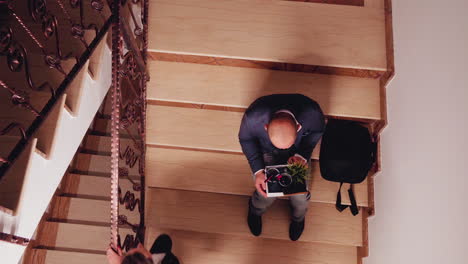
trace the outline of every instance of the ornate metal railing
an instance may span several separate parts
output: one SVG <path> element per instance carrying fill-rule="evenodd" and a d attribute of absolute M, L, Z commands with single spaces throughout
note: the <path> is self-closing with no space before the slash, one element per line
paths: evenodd
<path fill-rule="evenodd" d="M 0 179 L 23 150 L 31 137 L 41 125 L 61 96 L 90 57 L 92 53 L 109 29 L 112 21 L 110 10 L 104 0 L 29 0 L 25 1 L 13 0 L 0 0 L 0 129 L 0 135 L 18 135 L 17 142 L 12 149 L 1 149 L 3 153 L 9 153 L 0 158 Z M 3 144 L 0 148 L 6 148 Z"/>
<path fill-rule="evenodd" d="M 120 247 L 125 250 L 135 247 L 139 242 L 144 243 L 144 219 L 145 141 L 146 100 L 146 85 L 149 77 L 146 70 L 148 0 L 136 0 L 128 1 L 114 0 L 112 6 L 112 12 L 114 16 L 112 31 L 112 90 L 111 141 L 111 243 L 114 248 Z M 123 239 L 119 234 L 119 226 L 132 229 L 134 235 L 127 235 Z M 125 191 L 119 184 L 119 180 L 130 180 L 132 188 Z M 127 214 L 139 214 L 132 219 L 139 219 L 139 223 L 131 223 Z M 126 137 L 125 143 L 121 143 L 120 139 Z"/>
<path fill-rule="evenodd" d="M 103 39 L 107 32 L 112 28 L 112 77 L 111 97 L 112 97 L 111 133 L 111 243 L 114 248 L 120 247 L 127 250 L 144 241 L 144 202 L 146 91 L 146 85 L 149 77 L 146 71 L 148 0 L 47 0 L 30 0 L 24 1 L 0 0 L 0 92 L 0 136 L 13 135 L 18 137 L 17 142 L 8 155 L 0 157 L 0 179 L 26 146 L 29 140 L 41 125 L 58 100 L 88 60 L 96 47 Z M 126 235 L 123 239 L 119 234 L 119 227 L 133 230 L 133 235 Z M 131 181 L 132 188 L 127 190 L 119 185 L 119 179 Z M 37 104 L 34 99 L 39 95 L 49 95 L 45 103 Z M 18 112 L 5 120 L 3 113 L 5 109 Z M 0 236 L 0 240 L 17 241 L 16 237 Z M 140 219 L 136 224 L 128 219 Z M 89 32 L 94 32 L 94 37 L 89 38 Z M 72 67 L 64 67 L 72 62 Z M 125 144 L 121 142 L 121 138 L 125 138 Z M 137 217 L 127 217 L 134 213 Z"/>

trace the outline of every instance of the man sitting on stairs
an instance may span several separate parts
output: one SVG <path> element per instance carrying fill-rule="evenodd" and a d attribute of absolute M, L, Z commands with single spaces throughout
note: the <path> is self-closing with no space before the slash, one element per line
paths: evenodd
<path fill-rule="evenodd" d="M 264 170 L 265 166 L 285 164 L 289 162 L 298 162 L 308 165 L 313 150 L 323 133 L 325 125 L 323 113 L 319 105 L 313 100 L 301 94 L 276 94 L 259 98 L 249 106 L 243 117 L 239 133 L 239 140 L 243 151 L 249 163 L 255 179 L 256 190 L 249 201 L 248 225 L 253 235 L 260 236 L 262 229 L 262 215 L 270 205 L 274 202 L 276 198 L 268 197 L 265 190 L 265 184 L 266 176 Z M 305 218 L 310 197 L 310 193 L 290 196 L 289 200 L 292 210 L 292 219 L 289 229 L 289 234 L 292 241 L 298 240 L 304 230 Z"/>

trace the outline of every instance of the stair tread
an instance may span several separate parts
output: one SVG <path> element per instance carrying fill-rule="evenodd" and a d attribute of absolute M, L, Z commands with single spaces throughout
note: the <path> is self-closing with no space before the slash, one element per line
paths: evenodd
<path fill-rule="evenodd" d="M 50 217 L 56 220 L 65 220 L 73 222 L 107 223 L 110 223 L 110 217 L 109 213 L 110 209 L 110 201 L 89 199 L 70 197 L 56 197 L 56 199 Z M 139 215 L 138 211 L 129 212 L 123 205 L 119 205 L 119 214 L 125 215 L 130 223 L 139 223 Z M 135 192 L 131 192 L 135 194 L 137 199 L 139 198 L 139 193 Z"/>
<path fill-rule="evenodd" d="M 203 109 L 197 109 L 178 107 L 154 105 L 147 105 L 147 119 L 152 121 L 147 123 L 146 143 L 158 145 L 191 148 L 237 152 L 242 152 L 238 137 L 238 133 L 243 113 Z M 311 157 L 317 159 L 319 155 L 319 145 L 317 145 Z"/>
<path fill-rule="evenodd" d="M 233 107 L 247 108 L 254 100 L 261 96 L 282 93 L 300 93 L 310 97 L 317 101 L 326 115 L 345 117 L 372 119 L 380 119 L 380 85 L 378 79 L 363 78 L 344 76 L 291 72 L 260 69 L 199 64 L 158 61 L 149 61 L 149 71 L 153 74 L 148 86 L 148 99 L 153 100 L 226 106 Z"/>
<path fill-rule="evenodd" d="M 150 248 L 155 238 L 160 234 L 164 233 L 170 235 L 173 241 L 173 253 L 184 263 L 196 264 L 217 263 L 241 263 L 245 264 L 264 263 L 312 264 L 353 264 L 357 263 L 357 247 L 325 244 L 320 243 L 283 241 L 275 239 L 236 236 L 219 234 L 193 232 L 187 231 L 152 228 L 148 228 L 146 234 L 146 247 Z"/>
<path fill-rule="evenodd" d="M 35 249 L 31 249 L 32 253 L 31 259 L 34 261 L 31 263 L 50 264 L 61 264 L 65 263 L 72 264 L 80 264 L 84 263 L 89 264 L 100 264 L 107 263 L 107 259 L 105 254 L 98 254 L 79 252 L 64 251 L 58 250 Z"/>
<path fill-rule="evenodd" d="M 81 174 L 69 174 L 68 177 L 67 182 L 61 191 L 65 194 L 74 195 L 81 197 L 93 197 L 110 198 L 110 176 L 79 175 Z M 120 177 L 119 181 L 119 185 L 123 191 L 132 189 L 133 185 L 128 179 Z M 138 179 L 132 179 L 133 181 L 138 182 Z"/>
<path fill-rule="evenodd" d="M 111 161 L 111 157 L 108 155 L 99 155 L 83 153 L 78 153 L 73 164 L 72 171 L 74 173 L 84 174 L 89 175 L 106 176 L 110 175 Z M 139 175 L 138 168 L 138 162 L 136 162 L 134 166 L 128 170 L 131 177 Z M 118 164 L 125 164 L 125 162 L 120 160 Z M 128 166 L 125 167 L 128 168 Z"/>
<path fill-rule="evenodd" d="M 249 197 L 221 194 L 149 188 L 146 195 L 146 222 L 148 227 L 155 227 L 212 233 L 246 236 L 250 236 L 246 221 L 246 217 Z M 337 211 L 333 205 L 311 202 L 306 217 L 306 227 L 300 241 L 326 243 L 353 246 L 362 246 L 362 214 L 353 217 L 348 210 L 341 213 Z M 286 240 L 289 239 L 288 231 L 290 219 L 288 201 L 278 200 L 267 212 L 263 218 L 264 223 L 262 237 Z"/>
<path fill-rule="evenodd" d="M 100 153 L 106 155 L 110 155 L 111 151 L 111 139 L 113 139 L 109 136 L 87 135 L 86 139 L 82 141 L 83 150 L 90 151 L 97 153 Z M 127 146 L 129 146 L 133 148 L 131 149 L 135 149 L 135 141 L 132 140 L 134 139 L 128 138 L 120 138 L 120 147 L 124 152 Z M 137 141 L 136 141 L 136 143 L 141 143 Z"/>
<path fill-rule="evenodd" d="M 91 132 L 100 134 L 101 135 L 110 136 L 111 134 L 111 120 L 110 118 L 106 118 L 96 117 L 94 120 L 94 124 L 92 124 L 90 128 Z M 125 129 L 120 129 L 119 132 L 121 136 L 128 137 L 131 135 L 136 136 L 138 136 L 138 132 L 137 134 L 136 131 L 129 131 Z"/>
<path fill-rule="evenodd" d="M 105 251 L 109 247 L 110 239 L 110 226 L 101 226 L 81 224 L 56 222 L 45 222 L 38 234 L 38 247 L 45 247 L 58 248 L 70 250 L 82 250 Z M 123 241 L 126 235 L 133 234 L 132 230 L 127 228 L 119 228 L 119 233 L 121 236 Z M 56 234 L 54 236 L 49 234 Z"/>
<path fill-rule="evenodd" d="M 164 233 L 169 234 L 174 242 L 173 251 L 182 263 L 253 263 L 264 262 L 297 264 L 301 263 L 308 264 L 319 264 L 323 263 L 334 264 L 352 264 L 357 262 L 357 251 L 355 247 L 298 241 L 294 242 L 260 237 L 246 237 L 218 234 L 193 232 L 189 231 L 152 228 L 147 228 L 146 247 L 149 248 L 157 235 Z M 69 263 L 75 263 L 69 261 L 81 260 L 77 263 L 105 263 L 105 255 L 61 250 L 59 248 L 67 248 L 67 250 L 97 250 L 101 251 L 109 245 L 109 227 L 80 225 L 64 223 L 52 223 L 58 231 L 57 238 L 62 244 L 51 243 L 51 247 L 57 246 L 60 250 L 33 249 L 34 259 L 45 258 L 45 264 L 64 263 L 64 259 Z M 63 237 L 68 234 L 75 239 Z M 277 249 L 287 247 L 286 251 Z M 75 246 L 85 246 L 80 248 Z"/>
<path fill-rule="evenodd" d="M 223 153 L 216 153 L 200 151 L 147 147 L 146 160 L 146 185 L 149 187 L 158 187 L 162 188 L 221 193 L 243 195 L 251 195 L 254 190 L 253 180 L 251 174 L 250 168 L 245 157 L 241 154 Z M 319 202 L 330 203 L 334 204 L 336 200 L 336 193 L 340 183 L 331 182 L 324 180 L 320 174 L 319 163 L 313 160 L 311 168 L 311 185 L 310 189 L 312 196 L 310 201 Z M 355 184 L 354 189 L 357 201 L 359 206 L 368 206 L 367 180 L 359 184 Z M 348 184 L 342 188 L 342 202 L 349 205 L 349 199 L 347 194 Z"/>
<path fill-rule="evenodd" d="M 149 14 L 149 50 L 154 51 L 248 59 L 306 64 L 379 70 L 386 70 L 385 17 L 384 10 L 351 6 L 318 4 L 293 1 L 225 1 L 207 0 L 199 1 L 181 0 L 176 2 L 165 0 L 151 0 Z"/>

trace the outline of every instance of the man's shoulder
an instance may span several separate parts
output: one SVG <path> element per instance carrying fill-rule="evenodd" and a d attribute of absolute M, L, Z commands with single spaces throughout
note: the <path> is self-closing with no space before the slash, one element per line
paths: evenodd
<path fill-rule="evenodd" d="M 269 112 L 273 109 L 278 107 L 282 105 L 290 105 L 296 103 L 302 103 L 308 100 L 314 101 L 301 94 L 271 94 L 273 95 L 268 95 L 257 98 L 252 104 L 248 107 L 247 112 L 251 111 L 254 112 Z"/>

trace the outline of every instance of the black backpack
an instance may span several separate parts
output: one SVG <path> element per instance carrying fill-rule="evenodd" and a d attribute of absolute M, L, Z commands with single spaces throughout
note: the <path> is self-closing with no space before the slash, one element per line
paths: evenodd
<path fill-rule="evenodd" d="M 320 169 L 322 177 L 327 180 L 341 183 L 337 194 L 336 207 L 340 212 L 349 207 L 353 215 L 357 215 L 359 211 L 357 205 L 353 190 L 352 185 L 364 181 L 375 160 L 376 152 L 376 143 L 374 143 L 367 128 L 354 121 L 338 120 L 329 120 L 326 126 L 322 139 L 320 154 Z M 351 206 L 341 204 L 341 188 L 343 183 L 350 183 L 351 185 L 348 191 Z"/>

